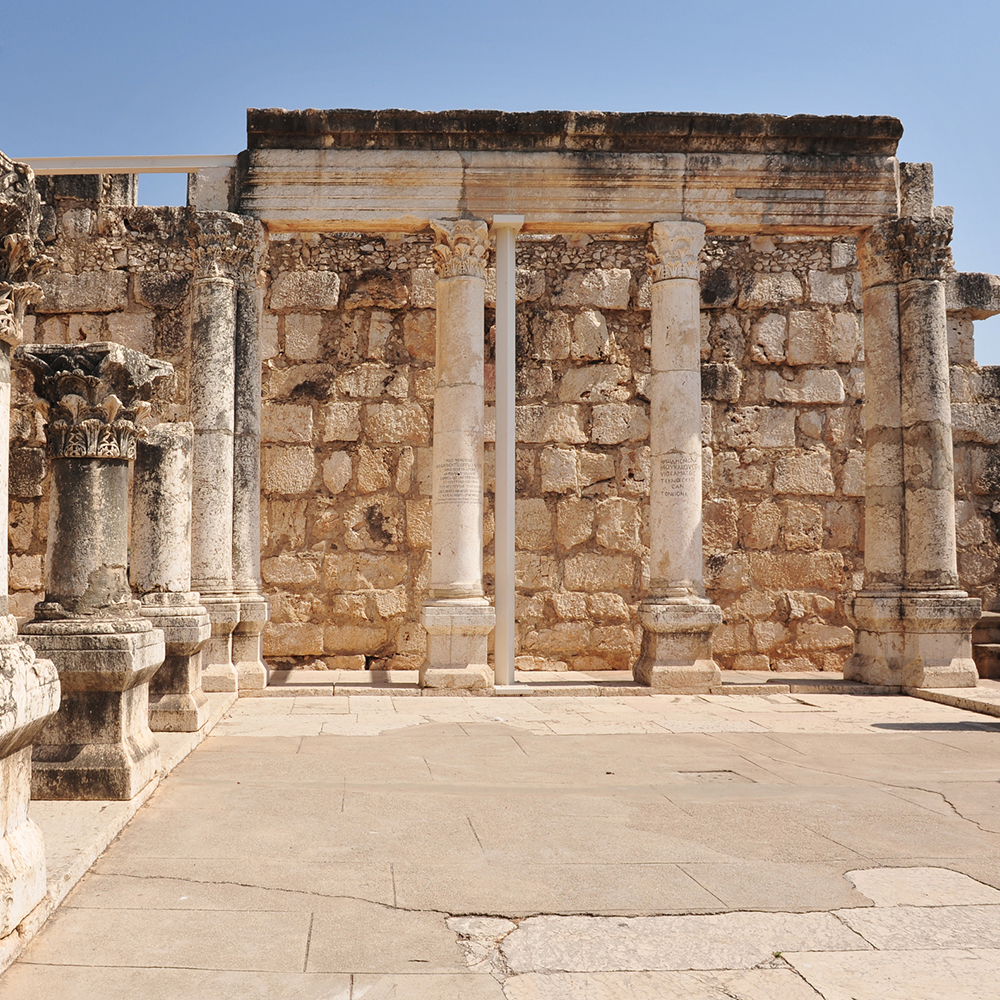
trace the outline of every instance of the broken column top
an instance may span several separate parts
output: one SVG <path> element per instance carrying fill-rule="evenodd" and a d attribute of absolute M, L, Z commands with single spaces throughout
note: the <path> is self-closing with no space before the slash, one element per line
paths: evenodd
<path fill-rule="evenodd" d="M 14 356 L 34 372 L 36 394 L 48 404 L 47 433 L 49 454 L 55 458 L 110 458 L 135 459 L 136 422 L 150 407 L 150 400 L 162 397 L 172 384 L 173 366 L 117 344 L 101 342 L 74 346 L 56 345 L 29 345 L 18 348 Z"/>
<path fill-rule="evenodd" d="M 629 113 L 556 111 L 506 112 L 491 110 L 460 110 L 424 112 L 397 109 L 375 110 L 342 109 L 322 110 L 247 109 L 249 149 L 394 149 L 655 152 L 779 152 L 894 155 L 904 129 L 899 119 L 887 116 L 838 116 L 640 112 Z"/>

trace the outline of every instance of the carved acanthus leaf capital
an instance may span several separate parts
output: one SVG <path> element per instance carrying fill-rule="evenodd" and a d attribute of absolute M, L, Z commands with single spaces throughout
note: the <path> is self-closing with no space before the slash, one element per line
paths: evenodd
<path fill-rule="evenodd" d="M 704 243 L 705 226 L 699 223 L 676 222 L 653 223 L 647 255 L 653 267 L 653 281 L 659 281 L 676 278 L 687 278 L 698 280 L 700 275 L 699 256 Z"/>
<path fill-rule="evenodd" d="M 51 345 L 32 345 L 18 348 L 14 356 L 34 372 L 38 406 L 46 420 L 47 451 L 52 458 L 93 458 L 130 460 L 135 458 L 136 440 L 145 436 L 146 430 L 137 423 L 150 409 L 150 398 L 161 383 L 173 376 L 173 366 L 117 344 L 94 343 L 75 346 Z"/>
<path fill-rule="evenodd" d="M 489 247 L 488 226 L 483 220 L 462 220 L 453 221 L 431 220 L 430 224 L 435 236 L 435 271 L 442 278 L 467 275 L 481 278 L 485 281 Z"/>
<path fill-rule="evenodd" d="M 27 306 L 41 301 L 41 289 L 35 280 L 52 266 L 52 260 L 43 254 L 43 247 L 37 236 L 42 205 L 28 164 L 14 162 L 0 153 L 0 340 L 13 345 L 21 342 L 24 315 Z"/>
<path fill-rule="evenodd" d="M 194 279 L 203 278 L 222 277 L 234 280 L 246 280 L 248 275 L 255 275 L 262 251 L 262 227 L 257 221 L 230 213 L 218 212 L 205 212 L 195 214 L 188 229 L 194 258 Z"/>
<path fill-rule="evenodd" d="M 864 285 L 868 287 L 884 284 L 905 282 L 913 279 L 932 280 L 945 280 L 954 269 L 950 244 L 953 226 L 949 212 L 936 209 L 934 217 L 917 219 L 903 218 L 886 221 L 875 226 L 858 242 L 857 253 Z"/>

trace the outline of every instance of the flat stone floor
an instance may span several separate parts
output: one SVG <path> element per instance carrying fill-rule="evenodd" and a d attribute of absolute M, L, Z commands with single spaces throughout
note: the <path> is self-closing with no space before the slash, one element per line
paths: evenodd
<path fill-rule="evenodd" d="M 203 743 L 173 770 L 0 980 L 1 1000 L 290 1000 L 541 1000 L 622 998 L 724 1000 L 993 1000 L 1000 966 L 1000 720 L 924 699 L 823 694 L 476 698 L 391 696 L 370 692 L 363 695 L 241 699 Z"/>

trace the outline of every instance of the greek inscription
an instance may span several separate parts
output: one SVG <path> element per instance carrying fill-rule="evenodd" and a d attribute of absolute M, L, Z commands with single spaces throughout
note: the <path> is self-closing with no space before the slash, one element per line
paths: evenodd
<path fill-rule="evenodd" d="M 701 468 L 700 455 L 675 453 L 659 456 L 659 467 L 661 495 L 665 497 L 687 498 L 700 488 Z"/>
<path fill-rule="evenodd" d="M 482 500 L 483 490 L 478 464 L 475 460 L 466 458 L 449 458 L 440 460 L 436 465 L 437 478 L 437 487 L 436 502 L 445 503 L 463 503 Z"/>

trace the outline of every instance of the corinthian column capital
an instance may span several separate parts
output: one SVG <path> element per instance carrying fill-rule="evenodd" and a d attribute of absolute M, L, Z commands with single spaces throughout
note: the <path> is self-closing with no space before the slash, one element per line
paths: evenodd
<path fill-rule="evenodd" d="M 904 218 L 889 220 L 875 226 L 858 242 L 857 253 L 865 286 L 870 287 L 883 284 L 902 283 L 913 279 L 932 280 L 945 280 L 954 269 L 950 247 L 953 226 L 949 210 L 936 210 L 932 218 Z"/>
<path fill-rule="evenodd" d="M 27 164 L 14 162 L 0 152 L 0 340 L 13 346 L 21 342 L 24 313 L 27 306 L 41 301 L 42 290 L 35 280 L 52 267 L 52 260 L 42 253 L 43 246 L 36 236 L 42 207 L 34 182 L 32 171 Z"/>
<path fill-rule="evenodd" d="M 488 227 L 484 220 L 462 220 L 453 221 L 429 220 L 435 236 L 435 269 L 439 277 L 469 276 L 478 277 L 485 281 L 489 246 Z"/>
<path fill-rule="evenodd" d="M 659 281 L 678 278 L 698 279 L 700 275 L 699 255 L 704 243 L 705 228 L 703 224 L 687 222 L 658 222 L 653 224 L 647 256 L 653 266 L 653 281 Z"/>
<path fill-rule="evenodd" d="M 256 271 L 262 251 L 261 226 L 257 221 L 230 213 L 212 212 L 195 214 L 189 226 L 189 238 L 194 260 L 195 279 L 221 277 L 233 280 L 246 280 Z"/>

